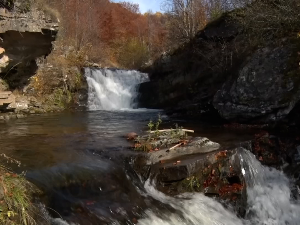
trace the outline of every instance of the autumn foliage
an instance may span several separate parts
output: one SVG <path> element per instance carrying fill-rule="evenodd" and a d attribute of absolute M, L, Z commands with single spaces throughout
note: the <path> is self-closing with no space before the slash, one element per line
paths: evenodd
<path fill-rule="evenodd" d="M 88 53 L 88 61 L 99 63 L 102 66 L 115 66 L 129 68 L 138 68 L 152 59 L 156 57 L 165 50 L 166 46 L 166 27 L 165 29 L 166 17 L 160 13 L 150 13 L 141 14 L 139 10 L 139 5 L 127 2 L 115 3 L 108 0 L 87 0 L 83 1 L 75 0 L 42 0 L 47 4 L 48 8 L 53 8 L 59 11 L 61 28 L 59 34 L 59 43 L 64 46 L 73 46 L 77 51 L 87 45 L 93 46 Z"/>

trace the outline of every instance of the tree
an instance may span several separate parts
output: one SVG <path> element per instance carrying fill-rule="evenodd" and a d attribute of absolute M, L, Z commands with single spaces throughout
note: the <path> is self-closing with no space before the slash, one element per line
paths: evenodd
<path fill-rule="evenodd" d="M 140 12 L 139 4 L 132 3 L 130 2 L 124 2 L 126 1 L 118 3 L 120 4 L 126 9 L 133 13 L 139 14 Z"/>
<path fill-rule="evenodd" d="M 205 25 L 207 21 L 206 4 L 203 0 L 165 0 L 163 7 L 165 11 L 168 16 L 168 24 L 169 34 L 172 41 L 174 43 L 177 45 L 188 41 L 195 36 L 198 31 Z"/>

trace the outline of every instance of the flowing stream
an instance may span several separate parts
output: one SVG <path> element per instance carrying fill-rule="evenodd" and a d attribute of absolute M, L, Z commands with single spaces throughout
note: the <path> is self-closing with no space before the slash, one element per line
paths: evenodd
<path fill-rule="evenodd" d="M 89 107 L 91 111 L 83 112 L 54 114 L 28 117 L 23 119 L 7 121 L 0 121 L 0 151 L 22 162 L 21 168 L 9 164 L 18 172 L 27 171 L 26 177 L 46 193 L 40 199 L 50 214 L 53 224 L 78 224 L 83 225 L 98 224 L 184 225 L 300 225 L 300 205 L 298 201 L 292 198 L 291 189 L 293 181 L 288 179 L 282 172 L 262 166 L 260 162 L 246 149 L 239 147 L 232 159 L 239 163 L 247 184 L 247 212 L 245 218 L 239 218 L 230 208 L 226 208 L 219 202 L 200 193 L 186 194 L 174 197 L 169 197 L 156 190 L 155 184 L 150 181 L 143 184 L 131 169 L 129 156 L 135 154 L 127 148 L 131 145 L 123 138 L 126 133 L 134 131 L 140 133 L 146 130 L 148 121 L 157 119 L 158 111 L 136 110 L 125 111 L 120 109 L 133 108 L 134 86 L 146 80 L 148 76 L 139 74 L 137 79 L 132 78 L 136 72 L 123 72 L 130 78 L 119 77 L 122 72 L 117 70 L 117 79 L 109 71 L 101 70 L 94 71 L 87 69 L 87 77 L 90 88 L 89 99 Z M 177 123 L 195 130 L 197 136 L 204 136 L 225 146 L 237 146 L 242 142 L 251 139 L 253 132 L 244 133 L 202 123 L 170 120 L 163 115 L 164 122 L 167 127 Z"/>
<path fill-rule="evenodd" d="M 300 204 L 291 198 L 290 181 L 283 173 L 277 170 L 262 166 L 255 156 L 246 149 L 239 148 L 235 157 L 241 164 L 247 185 L 247 212 L 246 219 L 239 218 L 233 213 L 211 198 L 207 197 L 202 194 L 185 194 L 174 198 L 166 196 L 156 190 L 154 186 L 148 182 L 144 185 L 148 195 L 166 204 L 170 205 L 181 213 L 160 215 L 159 216 L 149 209 L 147 212 L 147 218 L 139 221 L 139 224 L 148 225 L 169 225 L 173 224 L 210 225 L 222 224 L 227 225 L 248 225 L 252 224 L 261 225 L 292 225 L 300 224 L 300 220 L 299 216 L 300 210 Z"/>

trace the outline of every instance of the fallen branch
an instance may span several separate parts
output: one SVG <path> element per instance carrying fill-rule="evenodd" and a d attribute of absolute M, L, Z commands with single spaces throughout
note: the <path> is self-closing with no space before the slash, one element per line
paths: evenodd
<path fill-rule="evenodd" d="M 175 130 L 177 129 L 165 129 L 163 130 L 149 131 L 150 134 L 158 132 L 170 132 Z M 194 130 L 182 129 L 178 129 L 181 131 L 187 132 L 190 133 L 194 133 Z"/>
<path fill-rule="evenodd" d="M 172 150 L 182 145 L 184 143 L 180 143 L 176 145 L 168 149 L 171 150 Z"/>

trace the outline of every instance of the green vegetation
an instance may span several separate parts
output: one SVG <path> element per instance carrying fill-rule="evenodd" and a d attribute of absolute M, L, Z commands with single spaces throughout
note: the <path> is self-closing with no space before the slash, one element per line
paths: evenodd
<path fill-rule="evenodd" d="M 125 43 L 117 41 L 115 45 L 116 50 L 117 48 L 116 56 L 117 54 L 117 59 L 120 64 L 126 68 L 130 69 L 134 69 L 141 68 L 148 60 L 149 62 L 149 52 L 146 45 L 142 42 L 136 39 L 130 39 L 125 42 Z"/>
<path fill-rule="evenodd" d="M 200 190 L 202 186 L 198 177 L 194 176 L 192 176 L 190 177 L 185 179 L 182 183 L 183 188 L 191 192 L 198 191 Z"/>
<path fill-rule="evenodd" d="M 151 129 L 156 128 L 154 129 L 156 137 L 159 133 L 159 126 L 161 125 L 162 121 L 161 117 L 162 116 L 158 115 L 158 120 L 155 122 L 154 123 L 151 119 L 149 122 L 147 126 L 148 126 L 150 134 L 152 132 L 150 131 L 154 131 Z"/>
<path fill-rule="evenodd" d="M 24 173 L 19 175 L 14 173 L 4 166 L 0 164 L 0 224 L 7 225 L 35 225 L 37 224 L 34 218 L 37 214 L 38 211 L 36 207 L 32 202 L 31 198 L 33 193 L 37 192 L 37 189 L 24 178 Z M 3 154 L 1 156 L 7 160 L 11 162 L 16 163 L 20 166 L 20 162 L 10 158 Z"/>
<path fill-rule="evenodd" d="M 51 106 L 53 105 L 58 107 L 58 109 L 62 110 L 66 108 L 71 103 L 72 99 L 72 93 L 68 90 L 64 90 L 60 88 L 58 88 L 54 90 L 52 94 L 48 95 L 47 99 L 47 103 L 50 107 Z M 51 110 L 51 107 L 50 108 Z"/>
<path fill-rule="evenodd" d="M 66 109 L 73 101 L 75 95 L 77 91 L 81 89 L 85 84 L 85 79 L 81 72 L 81 68 L 87 66 L 85 59 L 87 52 L 90 50 L 91 46 L 87 45 L 78 50 L 70 47 L 67 52 L 62 46 L 58 47 L 48 58 L 47 60 L 51 62 L 52 67 L 48 67 L 47 64 L 41 65 L 37 72 L 31 79 L 30 86 L 34 91 L 34 95 L 38 98 L 42 98 L 45 104 L 49 106 L 49 111 L 53 111 Z"/>
<path fill-rule="evenodd" d="M 138 137 L 135 142 L 134 149 L 138 151 L 143 151 L 147 152 L 156 151 L 162 148 L 165 148 L 172 147 L 176 144 L 177 145 L 186 144 L 187 142 L 188 137 L 184 129 L 176 124 L 174 130 L 173 128 L 164 130 L 159 130 L 160 125 L 162 124 L 162 120 L 160 115 L 159 114 L 157 121 L 152 121 L 151 119 L 147 125 L 149 129 L 147 130 L 148 134 L 144 136 Z"/>

